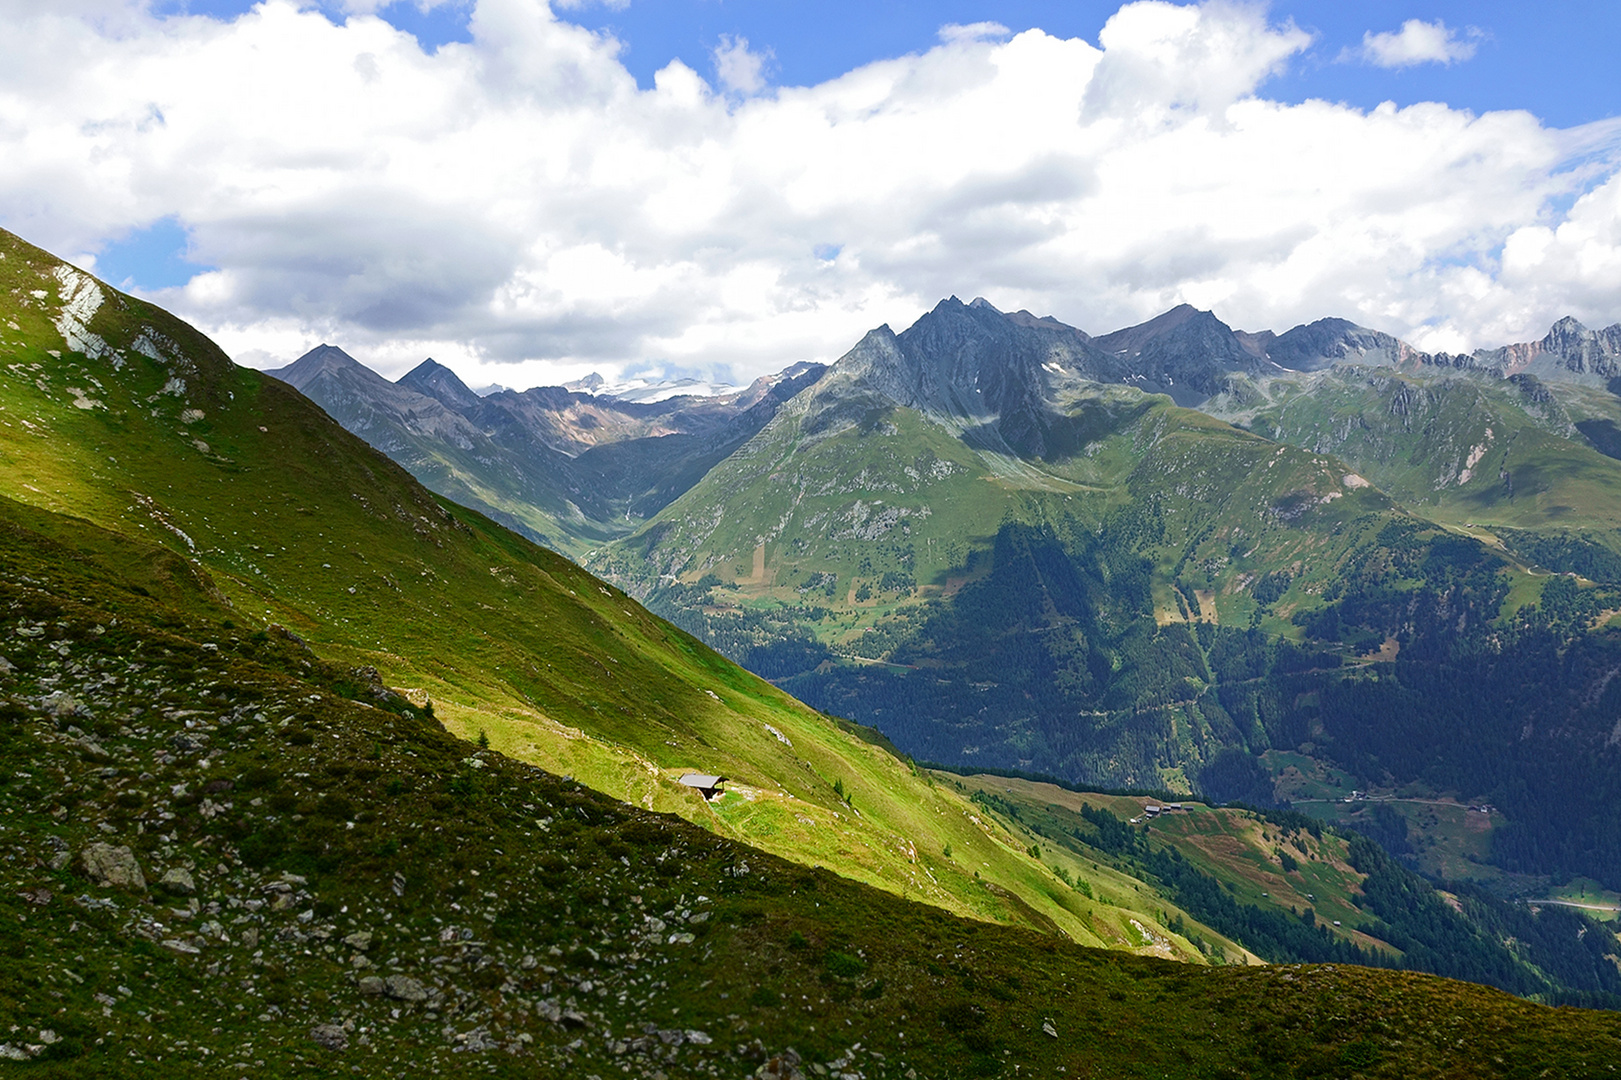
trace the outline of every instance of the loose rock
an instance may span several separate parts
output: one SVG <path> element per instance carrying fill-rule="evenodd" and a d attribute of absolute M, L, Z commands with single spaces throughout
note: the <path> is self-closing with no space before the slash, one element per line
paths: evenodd
<path fill-rule="evenodd" d="M 339 1051 L 345 1050 L 348 1045 L 348 1034 L 342 1026 L 333 1024 L 316 1025 L 310 1032 L 310 1038 L 318 1044 L 330 1050 Z"/>
<path fill-rule="evenodd" d="M 790 1049 L 779 1055 L 772 1057 L 757 1069 L 754 1075 L 755 1080 L 805 1080 L 806 1074 L 800 1067 L 802 1063 L 800 1056 L 794 1051 Z"/>
<path fill-rule="evenodd" d="M 127 846 L 115 846 L 100 841 L 87 846 L 81 857 L 82 864 L 86 874 L 92 881 L 104 886 L 142 891 L 146 890 L 146 882 L 132 849 Z"/>
<path fill-rule="evenodd" d="M 194 879 L 190 872 L 182 868 L 176 868 L 166 871 L 158 881 L 158 886 L 173 895 L 188 897 L 196 893 L 196 887 Z"/>
<path fill-rule="evenodd" d="M 423 984 L 416 979 L 401 975 L 391 975 L 383 979 L 383 993 L 390 998 L 410 1003 L 419 1003 L 427 1000 L 429 995 Z"/>

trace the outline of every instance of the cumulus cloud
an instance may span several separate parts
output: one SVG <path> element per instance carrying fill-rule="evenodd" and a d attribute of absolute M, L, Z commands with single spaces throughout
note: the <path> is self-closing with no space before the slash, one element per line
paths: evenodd
<path fill-rule="evenodd" d="M 723 34 L 712 53 L 717 78 L 725 89 L 737 94 L 750 95 L 759 93 L 767 84 L 766 70 L 772 58 L 771 50 L 751 51 L 747 38 Z"/>
<path fill-rule="evenodd" d="M 132 231 L 172 217 L 189 238 L 188 258 L 211 269 L 154 298 L 192 319 L 246 363 L 283 363 L 320 341 L 337 343 L 393 375 L 432 355 L 477 384 L 528 385 L 667 364 L 741 380 L 806 358 L 834 359 L 877 323 L 905 326 L 944 295 L 983 295 L 1004 309 L 1026 307 L 1101 333 L 1187 300 L 1251 330 L 1338 314 L 1436 348 L 1526 340 L 1566 313 L 1600 325 L 1621 318 L 1615 284 L 1621 241 L 1621 183 L 1613 129 L 1552 130 L 1522 111 L 1477 115 L 1436 103 L 1363 110 L 1316 100 L 1292 105 L 1266 99 L 1265 82 L 1310 44 L 1310 35 L 1249 5 L 1129 3 L 1107 22 L 1096 46 L 1042 32 L 947 34 L 929 51 L 866 65 L 818 86 L 774 89 L 669 63 L 644 90 L 619 61 L 621 43 L 558 18 L 542 0 L 476 0 L 468 41 L 427 51 L 379 18 L 333 21 L 295 0 L 269 0 L 234 20 L 151 16 L 140 0 L 79 0 L 80 10 L 0 1 L 0 223 L 62 254 L 93 253 Z"/>
<path fill-rule="evenodd" d="M 1211 116 L 1255 91 L 1268 77 L 1281 71 L 1290 56 L 1306 48 L 1313 38 L 1290 23 L 1279 26 L 1268 25 L 1261 8 L 1212 3 L 1200 7 L 1175 5 L 1158 0 L 1147 0 L 1125 6 L 1105 23 L 1099 37 L 1103 52 L 1085 93 L 1091 115 L 1138 121 L 1160 118 L 1164 109 L 1185 108 Z"/>
<path fill-rule="evenodd" d="M 1432 23 L 1410 18 L 1403 23 L 1399 31 L 1364 34 L 1362 48 L 1356 53 L 1360 58 L 1377 66 L 1396 69 L 1431 63 L 1449 65 L 1473 58 L 1482 34 L 1478 29 L 1470 28 L 1461 35 L 1438 20 Z"/>

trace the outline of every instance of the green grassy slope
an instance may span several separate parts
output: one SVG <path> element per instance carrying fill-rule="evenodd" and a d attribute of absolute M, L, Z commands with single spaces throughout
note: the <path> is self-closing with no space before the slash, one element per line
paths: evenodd
<path fill-rule="evenodd" d="M 1550 386 L 1525 375 L 1507 381 L 1462 373 L 1340 367 L 1311 376 L 1278 378 L 1213 400 L 1207 407 L 1217 414 L 1243 420 L 1259 434 L 1342 458 L 1397 499 L 1430 518 L 1502 542 L 1535 565 L 1549 560 L 1553 570 L 1591 571 L 1594 565 L 1593 544 L 1613 552 L 1621 548 L 1621 463 L 1602 452 L 1603 430 L 1591 427 L 1616 411 L 1613 395 L 1579 386 Z M 1565 539 L 1565 557 L 1550 553 L 1547 537 Z M 1607 575 L 1614 575 L 1614 554 L 1602 561 Z"/>
<path fill-rule="evenodd" d="M 1340 966 L 1210 969 L 1080 948 L 1028 930 L 973 922 L 750 849 L 670 816 L 651 814 L 451 737 L 361 671 L 322 660 L 288 635 L 247 630 L 205 577 L 161 547 L 8 501 L 0 506 L 0 843 L 0 1038 L 10 1074 L 25 1077 L 420 1075 L 473 1070 L 490 1075 L 747 1075 L 791 1048 L 801 1068 L 882 1078 L 1051 1074 L 1175 1077 L 1223 1075 L 1590 1076 L 1621 1054 L 1621 1021 L 1613 1014 L 1547 1009 L 1471 984 Z M 123 850 L 142 875 L 120 884 L 94 869 L 100 845 Z"/>
<path fill-rule="evenodd" d="M 484 733 L 493 747 L 649 809 L 675 811 L 722 834 L 962 913 L 1060 931 L 1082 942 L 1101 944 L 1133 915 L 1087 904 L 997 831 L 980 826 L 958 794 L 939 789 L 891 753 L 732 664 L 565 560 L 464 509 L 435 499 L 397 466 L 352 437 L 286 385 L 234 366 L 195 331 L 157 309 L 113 292 L 10 237 L 0 267 L 6 288 L 0 355 L 0 494 L 161 544 L 206 574 L 243 629 L 283 624 L 327 658 L 373 668 L 468 739 Z M 676 781 L 687 770 L 727 775 L 736 794 L 713 805 Z M 102 297 L 85 328 L 63 321 L 62 308 L 95 288 Z"/>

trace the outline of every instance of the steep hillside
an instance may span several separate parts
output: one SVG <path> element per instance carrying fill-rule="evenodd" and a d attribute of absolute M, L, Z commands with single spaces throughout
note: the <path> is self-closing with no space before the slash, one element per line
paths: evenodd
<path fill-rule="evenodd" d="M 1084 949 L 1026 930 L 975 923 L 752 850 L 676 819 L 646 812 L 448 736 L 420 710 L 356 670 L 324 661 L 283 632 L 249 631 L 207 574 L 166 547 L 0 499 L 0 811 L 0 1053 L 10 1074 L 28 1077 L 422 1075 L 473 1070 L 492 1076 L 583 1075 L 950 1077 L 1060 1073 L 1171 1077 L 1355 1070 L 1360 1076 L 1495 1075 L 1508 1066 L 1548 1077 L 1587 1077 L 1621 1054 L 1621 1022 L 1615 1014 L 1549 1009 L 1470 984 L 1335 965 L 1211 969 Z"/>
<path fill-rule="evenodd" d="M 230 364 L 211 343 L 161 311 L 119 294 L 11 237 L 0 263 L 8 307 L 0 383 L 0 495 L 165 545 L 207 578 L 243 630 L 285 626 L 325 658 L 372 669 L 463 735 L 649 809 L 675 811 L 718 832 L 959 913 L 1057 931 L 1085 943 L 1128 942 L 1117 930 L 1132 920 L 1156 920 L 1160 897 L 1120 897 L 1120 907 L 1088 904 L 997 829 L 986 827 L 957 793 L 940 789 L 868 732 L 817 713 L 647 612 L 565 559 L 429 493 L 401 469 L 350 435 L 285 383 Z M 712 803 L 678 781 L 686 771 L 726 775 L 731 794 Z M 1174 937 L 1178 954 L 1197 960 L 1198 950 Z"/>

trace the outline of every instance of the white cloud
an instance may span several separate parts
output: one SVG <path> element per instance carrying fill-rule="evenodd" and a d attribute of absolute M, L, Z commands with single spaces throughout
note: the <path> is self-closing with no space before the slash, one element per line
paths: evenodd
<path fill-rule="evenodd" d="M 1473 58 L 1482 34 L 1478 29 L 1470 28 L 1461 35 L 1438 20 L 1432 23 L 1410 18 L 1403 23 L 1399 32 L 1365 33 L 1359 54 L 1362 59 L 1377 66 L 1388 68 L 1403 68 L 1428 63 L 1452 64 Z"/>
<path fill-rule="evenodd" d="M 869 64 L 822 85 L 751 93 L 672 61 L 642 90 L 620 62 L 620 42 L 557 19 L 541 0 L 479 0 L 470 20 L 472 40 L 425 53 L 414 39 L 371 17 L 337 24 L 293 0 L 270 0 L 234 21 L 152 18 L 138 1 L 80 0 L 91 16 L 0 0 L 0 222 L 60 253 L 87 252 L 170 215 L 187 230 L 191 259 L 215 269 L 158 296 L 250 363 L 284 362 L 320 340 L 340 345 L 396 375 L 430 354 L 476 384 L 526 385 L 663 363 L 745 379 L 803 358 L 834 358 L 879 322 L 901 327 L 949 293 L 1037 311 L 1100 333 L 1190 300 L 1245 328 L 1282 328 L 1329 313 L 1449 348 L 1527 339 L 1567 312 L 1598 325 L 1620 319 L 1621 188 L 1613 129 L 1551 130 L 1523 111 L 1475 115 L 1436 103 L 1365 111 L 1316 100 L 1293 106 L 1265 99 L 1265 82 L 1310 43 L 1308 34 L 1240 4 L 1131 3 L 1107 23 L 1096 46 L 1041 33 L 953 35 L 925 53 Z"/>
<path fill-rule="evenodd" d="M 766 71 L 773 55 L 769 49 L 762 52 L 751 52 L 747 38 L 723 34 L 712 53 L 717 79 L 726 90 L 740 95 L 753 95 L 763 90 L 767 84 Z"/>
<path fill-rule="evenodd" d="M 443 7 L 457 8 L 470 6 L 470 0 L 326 0 L 332 7 L 346 15 L 374 15 L 396 5 L 412 7 L 424 13 Z"/>
<path fill-rule="evenodd" d="M 1250 96 L 1263 81 L 1282 70 L 1289 57 L 1310 45 L 1311 36 L 1290 23 L 1274 27 L 1267 23 L 1261 8 L 1216 2 L 1198 6 L 1180 6 L 1158 0 L 1148 0 L 1123 6 L 1104 26 L 1098 38 L 1104 52 L 1085 94 L 1092 115 L 1132 120 L 1159 119 L 1167 108 L 1192 109 L 1212 117 L 1240 98 Z"/>
<path fill-rule="evenodd" d="M 999 23 L 988 21 L 983 21 L 970 24 L 945 24 L 938 31 L 938 37 L 941 42 L 947 44 L 954 44 L 966 42 L 978 42 L 990 39 L 1002 39 L 1008 37 L 1011 32 L 1007 27 Z"/>
<path fill-rule="evenodd" d="M 565 10 L 573 10 L 598 5 L 614 11 L 624 10 L 630 6 L 630 0 L 557 0 L 556 7 Z"/>

